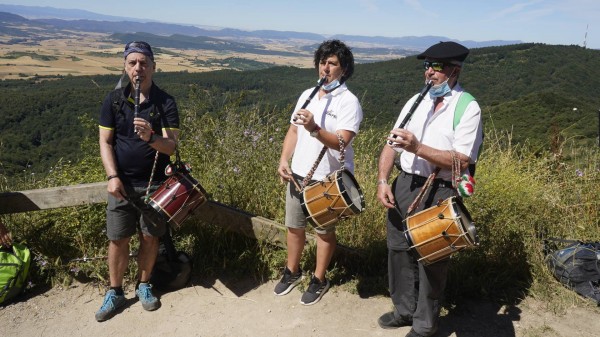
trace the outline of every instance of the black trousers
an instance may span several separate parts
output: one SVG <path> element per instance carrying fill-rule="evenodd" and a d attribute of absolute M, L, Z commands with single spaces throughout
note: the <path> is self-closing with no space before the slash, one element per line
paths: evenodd
<path fill-rule="evenodd" d="M 397 205 L 397 209 L 388 210 L 387 229 L 389 288 L 396 317 L 402 317 L 413 321 L 412 327 L 418 333 L 426 336 L 434 334 L 437 330 L 441 302 L 445 289 L 449 264 L 448 258 L 426 266 L 418 261 L 418 254 L 412 251 L 404 233 L 404 221 L 406 217 L 406 210 L 418 194 L 424 183 L 423 177 L 417 177 L 401 172 L 392 185 Z M 440 201 L 455 195 L 454 191 L 448 183 L 439 182 L 434 184 L 415 212 L 428 208 Z"/>

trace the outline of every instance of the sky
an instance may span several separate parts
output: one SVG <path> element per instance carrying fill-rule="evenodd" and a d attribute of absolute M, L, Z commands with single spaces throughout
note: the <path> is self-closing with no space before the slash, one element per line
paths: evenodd
<path fill-rule="evenodd" d="M 0 3 L 30 6 L 49 6 L 57 8 L 80 9 L 102 14 L 195 25 L 234 28 L 246 30 L 268 30 L 310 32 L 328 36 L 338 34 L 394 37 L 435 35 L 463 41 L 516 40 L 552 44 L 587 46 L 589 48 L 600 49 L 600 0 L 538 0 L 522 1 L 500 0 L 459 0 L 449 1 L 431 0 L 427 1 L 411 0 L 329 0 L 325 1 L 303 0 L 182 0 L 160 1 L 151 0 L 139 1 L 117 0 L 90 1 L 54 0 L 18 0 L 12 1 L 0 0 Z"/>

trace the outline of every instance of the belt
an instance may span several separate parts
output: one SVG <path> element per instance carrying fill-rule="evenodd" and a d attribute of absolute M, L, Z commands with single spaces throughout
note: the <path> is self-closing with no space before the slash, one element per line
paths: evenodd
<path fill-rule="evenodd" d="M 401 175 L 402 175 L 411 179 L 413 184 L 420 185 L 424 185 L 428 178 L 419 175 L 413 174 L 408 173 L 404 171 L 401 171 Z M 453 188 L 452 183 L 453 182 L 442 180 L 444 179 L 438 178 L 433 180 L 433 186 L 438 186 L 448 188 Z"/>

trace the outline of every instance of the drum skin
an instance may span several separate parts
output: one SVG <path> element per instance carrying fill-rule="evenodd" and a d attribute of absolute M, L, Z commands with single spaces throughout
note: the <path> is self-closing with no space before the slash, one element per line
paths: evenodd
<path fill-rule="evenodd" d="M 198 207 L 204 204 L 207 200 L 205 191 L 199 183 L 190 175 L 185 172 L 177 172 L 171 176 L 154 192 L 150 198 L 149 204 L 176 229 L 180 227 L 184 220 Z"/>
<path fill-rule="evenodd" d="M 419 261 L 426 265 L 439 261 L 448 257 L 452 254 L 466 248 L 478 245 L 479 242 L 474 225 L 467 210 L 459 199 L 455 197 L 451 197 L 431 207 L 406 218 L 404 225 L 405 235 L 409 244 L 416 252 L 420 257 Z"/>
<path fill-rule="evenodd" d="M 338 221 L 360 213 L 364 210 L 365 206 L 363 194 L 354 176 L 348 170 L 339 170 L 334 172 L 321 181 L 315 182 L 304 189 L 302 195 L 302 209 L 309 223 L 319 229 L 326 229 L 335 225 Z"/>

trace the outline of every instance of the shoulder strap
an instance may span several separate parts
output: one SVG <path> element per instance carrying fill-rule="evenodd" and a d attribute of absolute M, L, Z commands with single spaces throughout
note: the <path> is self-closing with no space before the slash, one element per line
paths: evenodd
<path fill-rule="evenodd" d="M 457 103 L 454 113 L 453 130 L 455 130 L 461 119 L 467 107 L 471 102 L 476 99 L 469 93 L 463 91 Z M 469 164 L 469 170 L 472 176 L 476 175 L 475 174 L 476 168 L 475 164 Z M 479 156 L 481 152 L 481 145 L 480 150 L 478 154 Z"/>
<path fill-rule="evenodd" d="M 475 100 L 475 98 L 470 94 L 466 92 L 463 92 L 459 98 L 454 113 L 453 129 L 454 131 L 456 127 L 460 121 L 465 112 L 466 108 L 471 102 Z"/>
<path fill-rule="evenodd" d="M 112 111 L 115 115 L 121 110 L 124 103 L 123 99 L 122 101 L 121 89 L 116 89 L 111 92 L 111 95 Z"/>

